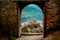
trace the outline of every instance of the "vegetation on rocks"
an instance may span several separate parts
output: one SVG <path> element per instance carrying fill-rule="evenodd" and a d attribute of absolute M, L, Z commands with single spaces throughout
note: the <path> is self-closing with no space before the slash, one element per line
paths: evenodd
<path fill-rule="evenodd" d="M 34 20 L 30 20 L 29 22 L 23 23 L 25 24 L 21 26 L 24 26 L 22 29 L 23 34 L 25 32 L 30 32 L 28 31 L 33 32 L 35 32 L 32 30 L 36 30 L 36 34 L 38 29 L 38 33 L 39 32 L 41 27 L 40 24 L 41 23 L 39 23 Z"/>

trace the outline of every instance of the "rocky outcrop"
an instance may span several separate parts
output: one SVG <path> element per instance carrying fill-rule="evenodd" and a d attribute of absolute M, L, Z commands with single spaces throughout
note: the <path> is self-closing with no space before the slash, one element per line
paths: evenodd
<path fill-rule="evenodd" d="M 41 31 L 41 28 L 40 23 L 36 22 L 36 20 L 30 20 L 27 22 L 23 24 L 25 25 L 21 25 L 25 27 L 22 28 L 22 32 L 25 32 L 23 31 L 27 32 L 31 32 L 31 33 L 35 32 L 36 33 Z"/>

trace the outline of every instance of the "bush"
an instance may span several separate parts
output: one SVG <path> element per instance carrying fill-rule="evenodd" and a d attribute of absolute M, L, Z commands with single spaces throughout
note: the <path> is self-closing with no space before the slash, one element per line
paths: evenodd
<path fill-rule="evenodd" d="M 28 32 L 28 31 L 27 27 L 23 27 L 25 28 L 22 28 L 22 32 Z"/>

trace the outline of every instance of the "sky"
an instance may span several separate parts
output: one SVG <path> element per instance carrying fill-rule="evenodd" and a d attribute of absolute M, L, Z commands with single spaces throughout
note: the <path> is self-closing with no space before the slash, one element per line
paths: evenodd
<path fill-rule="evenodd" d="M 25 22 L 31 19 L 33 19 L 39 21 L 43 21 L 43 15 L 42 11 L 40 7 L 34 4 L 30 4 L 26 6 L 22 9 L 21 16 L 21 22 Z"/>

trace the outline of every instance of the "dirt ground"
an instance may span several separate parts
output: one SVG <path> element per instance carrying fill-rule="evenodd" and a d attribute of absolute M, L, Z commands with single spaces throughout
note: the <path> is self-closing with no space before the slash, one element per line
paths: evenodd
<path fill-rule="evenodd" d="M 18 40 L 60 40 L 60 31 L 55 31 L 50 33 L 44 38 L 43 39 L 43 35 L 38 35 L 32 36 L 28 36 L 24 35 L 26 36 L 20 36 L 22 37 L 15 39 Z"/>
<path fill-rule="evenodd" d="M 26 36 L 22 35 L 21 37 L 16 39 L 17 40 L 43 40 L 43 35 L 28 35 L 30 36 L 24 35 Z"/>
<path fill-rule="evenodd" d="M 17 40 L 60 40 L 60 31 L 55 31 L 50 33 L 43 39 L 43 35 L 39 35 L 31 36 L 25 36 L 27 35 L 23 36 L 23 35 L 20 37 L 15 39 Z M 8 40 L 5 36 L 4 37 L 0 37 L 0 40 Z"/>

